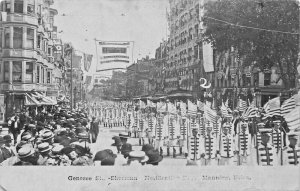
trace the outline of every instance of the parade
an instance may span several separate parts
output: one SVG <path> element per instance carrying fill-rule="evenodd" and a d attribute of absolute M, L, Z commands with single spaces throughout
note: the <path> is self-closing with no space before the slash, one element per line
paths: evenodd
<path fill-rule="evenodd" d="M 157 165 L 165 159 L 174 160 L 186 160 L 186 165 L 207 166 L 283 166 L 290 165 L 299 166 L 300 151 L 299 146 L 299 125 L 300 117 L 299 102 L 293 106 L 285 107 L 290 99 L 299 100 L 299 93 L 284 101 L 282 105 L 276 105 L 277 98 L 268 101 L 263 108 L 257 108 L 251 104 L 246 108 L 239 107 L 232 110 L 224 105 L 220 116 L 216 110 L 211 108 L 209 102 L 203 103 L 199 100 L 195 103 L 189 100 L 185 101 L 171 101 L 165 97 L 155 102 L 148 99 L 144 102 L 140 99 L 129 101 L 111 101 L 95 102 L 91 104 L 86 103 L 76 110 L 72 111 L 63 105 L 36 108 L 35 112 L 30 112 L 26 108 L 20 113 L 10 118 L 8 122 L 9 134 L 0 137 L 1 149 L 1 166 L 31 165 L 54 166 L 68 166 L 119 165 L 123 166 L 132 165 Z M 101 139 L 100 129 L 112 130 L 119 129 L 119 134 L 112 137 L 114 151 L 109 147 L 105 149 L 91 152 L 91 146 Z M 131 140 L 135 140 L 140 150 L 133 149 Z"/>

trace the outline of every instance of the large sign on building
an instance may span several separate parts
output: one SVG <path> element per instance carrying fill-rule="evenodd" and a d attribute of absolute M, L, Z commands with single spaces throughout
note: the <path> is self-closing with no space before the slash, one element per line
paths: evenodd
<path fill-rule="evenodd" d="M 103 71 L 111 69 L 118 69 L 125 68 L 131 64 L 132 64 L 133 60 L 132 56 L 133 54 L 133 42 L 127 41 L 96 41 L 97 55 L 98 59 L 97 60 L 97 66 L 96 70 L 99 71 Z"/>

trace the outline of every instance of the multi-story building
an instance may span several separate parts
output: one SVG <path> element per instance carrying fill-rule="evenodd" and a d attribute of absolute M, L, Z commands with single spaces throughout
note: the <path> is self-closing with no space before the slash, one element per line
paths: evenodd
<path fill-rule="evenodd" d="M 54 4 L 53 0 L 3 0 L 0 5 L 1 16 L 0 27 L 0 81 L 0 90 L 2 94 L 5 94 L 7 112 L 8 116 L 10 113 L 19 111 L 25 103 L 25 97 L 29 95 L 30 92 L 40 92 L 46 96 L 47 92 L 53 89 L 55 76 L 53 76 L 53 71 L 56 67 L 53 55 L 53 32 L 54 17 L 58 12 L 50 6 Z M 51 92 L 49 95 L 53 96 L 55 92 Z"/>
<path fill-rule="evenodd" d="M 187 90 L 192 92 L 194 96 L 197 96 L 198 89 L 197 86 L 199 86 L 199 78 L 203 72 L 202 45 L 199 40 L 201 38 L 200 29 L 200 15 L 201 5 L 199 0 L 171 0 L 170 3 L 170 12 L 168 20 L 169 24 L 170 33 L 168 45 L 169 50 L 168 55 L 167 63 L 165 65 L 165 85 L 164 89 L 167 93 L 173 90 Z"/>
<path fill-rule="evenodd" d="M 167 62 L 168 45 L 168 41 L 164 41 L 162 42 L 161 42 L 159 47 L 156 49 L 155 54 L 154 66 L 150 72 L 150 92 L 155 95 L 156 94 L 164 94 L 165 78 L 165 74 L 164 76 L 165 70 L 165 66 Z"/>
<path fill-rule="evenodd" d="M 136 61 L 138 62 L 134 63 L 128 67 L 127 66 L 126 77 L 126 94 L 128 97 L 143 96 L 149 95 L 153 93 L 152 88 L 153 90 L 153 80 L 151 77 L 153 73 L 155 65 L 155 59 L 150 59 L 147 55 L 147 57 Z"/>

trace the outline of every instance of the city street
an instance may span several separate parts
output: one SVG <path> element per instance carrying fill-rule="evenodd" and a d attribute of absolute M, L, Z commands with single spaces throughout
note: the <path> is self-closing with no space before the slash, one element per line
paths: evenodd
<path fill-rule="evenodd" d="M 113 136 L 118 136 L 120 132 L 121 133 L 125 133 L 124 127 L 114 127 L 111 129 L 106 128 L 102 126 L 99 127 L 100 130 L 96 143 L 91 145 L 91 151 L 94 155 L 97 151 L 100 151 L 106 149 L 111 149 L 117 156 L 118 157 L 123 157 L 123 155 L 117 153 L 117 150 L 115 146 L 110 146 L 115 142 L 112 139 Z M 185 166 L 186 164 L 186 160 L 183 156 L 179 156 L 175 158 L 172 158 L 172 156 L 167 156 L 169 157 L 164 156 L 164 158 L 159 164 L 159 166 Z M 139 146 L 139 142 L 138 138 L 131 138 L 129 139 L 128 140 L 128 144 L 129 143 L 133 146 L 133 150 L 141 150 L 143 146 Z"/>

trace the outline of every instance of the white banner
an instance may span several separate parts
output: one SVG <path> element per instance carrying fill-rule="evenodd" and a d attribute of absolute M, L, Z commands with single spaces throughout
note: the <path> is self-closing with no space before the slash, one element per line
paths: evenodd
<path fill-rule="evenodd" d="M 97 51 L 97 58 L 98 56 L 97 63 L 98 61 L 96 70 L 99 71 L 104 71 L 104 70 L 124 68 L 124 69 L 133 63 L 132 52 L 133 54 L 133 42 L 127 41 L 96 41 Z"/>
<path fill-rule="evenodd" d="M 213 49 L 210 43 L 206 44 L 208 43 L 203 43 L 203 63 L 205 72 L 214 72 L 213 55 Z"/>

